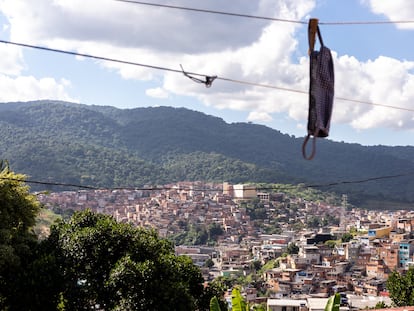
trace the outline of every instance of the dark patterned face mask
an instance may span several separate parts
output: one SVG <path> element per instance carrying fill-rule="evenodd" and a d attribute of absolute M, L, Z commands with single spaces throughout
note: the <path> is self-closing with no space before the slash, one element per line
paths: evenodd
<path fill-rule="evenodd" d="M 317 33 L 321 46 L 319 51 L 313 51 L 313 46 L 310 52 L 310 77 L 309 100 L 309 104 L 308 123 L 307 127 L 308 133 L 302 145 L 302 152 L 305 159 L 310 160 L 314 158 L 316 150 L 316 137 L 326 137 L 329 135 L 330 121 L 332 113 L 334 94 L 334 67 L 330 49 L 324 46 L 318 25 L 317 28 Z M 313 136 L 312 149 L 311 155 L 307 156 L 306 151 L 306 146 L 311 136 Z"/>

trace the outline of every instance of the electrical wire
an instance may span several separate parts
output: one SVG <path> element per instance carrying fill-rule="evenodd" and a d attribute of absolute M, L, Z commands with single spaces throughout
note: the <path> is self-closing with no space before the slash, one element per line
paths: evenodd
<path fill-rule="evenodd" d="M 146 187 L 142 188 L 138 187 L 100 187 L 85 185 L 76 184 L 70 183 L 54 182 L 40 181 L 28 179 L 21 178 L 1 177 L 0 176 L 0 180 L 5 180 L 12 181 L 21 182 L 29 184 L 33 184 L 49 186 L 56 186 L 61 187 L 74 188 L 92 190 L 136 190 L 149 191 L 168 190 L 175 189 L 172 187 Z"/>
<path fill-rule="evenodd" d="M 157 66 L 128 61 L 101 56 L 97 56 L 89 54 L 82 53 L 59 49 L 51 48 L 23 43 L 9 41 L 0 39 L 0 43 L 8 44 L 23 47 L 53 52 L 71 55 L 74 56 L 78 56 L 100 60 L 112 62 L 143 67 L 154 69 L 179 73 L 183 72 L 180 70 L 172 69 L 164 67 Z M 189 74 L 201 76 L 206 76 L 199 74 L 195 73 L 187 72 Z"/>
<path fill-rule="evenodd" d="M 335 26 L 335 25 L 339 26 L 344 25 L 375 25 L 394 24 L 410 24 L 414 23 L 414 21 L 410 20 L 403 20 L 395 21 L 389 20 L 391 21 L 386 21 L 382 20 L 384 21 L 343 21 L 323 22 L 319 22 L 319 24 L 324 25 Z"/>
<path fill-rule="evenodd" d="M 165 8 L 182 10 L 198 12 L 202 13 L 217 14 L 238 17 L 266 20 L 270 21 L 291 23 L 302 24 L 308 24 L 308 21 L 295 20 L 287 19 L 276 18 L 261 16 L 228 12 L 205 9 L 187 7 L 170 5 L 131 0 L 114 0 L 114 1 L 134 4 Z M 405 24 L 414 23 L 414 20 L 401 20 L 399 21 L 341 21 L 323 22 L 319 22 L 319 24 L 326 25 L 370 25 L 393 24 Z"/>
<path fill-rule="evenodd" d="M 157 187 L 133 187 L 129 186 L 119 187 L 100 187 L 85 185 L 75 184 L 71 183 L 51 182 L 33 180 L 21 178 L 1 177 L 0 176 L 0 180 L 5 180 L 21 182 L 29 184 L 35 184 L 49 186 L 69 187 L 74 188 L 93 190 L 124 190 L 147 191 L 158 191 L 177 190 L 177 187 L 169 187 L 165 186 Z M 300 184 L 300 187 L 307 188 L 324 188 L 341 185 L 348 184 L 359 184 L 374 181 L 384 180 L 410 176 L 414 175 L 414 172 L 407 172 L 409 173 L 404 173 L 392 175 L 386 175 L 367 178 L 363 179 L 353 180 L 346 180 L 326 183 L 324 184 Z M 193 189 L 189 188 L 182 190 L 203 191 L 225 191 L 222 189 Z M 256 190 L 274 190 L 274 187 L 256 187 Z M 299 185 L 289 185 L 293 188 L 299 187 Z"/>
<path fill-rule="evenodd" d="M 51 52 L 60 53 L 75 56 L 79 56 L 99 60 L 119 63 L 122 64 L 138 66 L 153 69 L 189 75 L 202 77 L 206 78 L 211 76 L 203 74 L 175 69 L 154 65 L 145 64 L 136 62 L 129 61 L 94 55 L 70 51 L 59 49 L 51 48 L 6 40 L 0 40 L 0 43 L 35 49 Z M 290 88 L 281 87 L 273 85 L 258 83 L 235 79 L 217 76 L 215 79 L 234 83 L 252 86 L 274 89 L 282 91 L 304 94 L 308 95 L 308 91 L 299 90 Z M 336 100 L 346 101 L 363 104 L 388 108 L 412 112 L 414 112 L 414 109 L 391 105 L 382 104 L 366 101 L 335 96 Z M 118 2 L 122 0 L 114 0 Z"/>
<path fill-rule="evenodd" d="M 393 175 L 389 175 L 369 178 L 357 180 L 352 180 L 344 181 L 334 182 L 323 184 L 308 185 L 305 187 L 312 188 L 321 188 L 334 186 L 346 184 L 357 184 L 381 180 L 392 179 L 402 177 L 410 176 L 414 175 L 414 172 L 409 172 L 411 173 L 406 173 Z"/>
<path fill-rule="evenodd" d="M 140 1 L 126 0 L 115 0 L 113 1 L 122 2 L 143 5 L 158 7 L 183 10 L 205 13 L 217 14 L 230 16 L 257 19 L 275 21 L 293 23 L 303 24 L 307 24 L 307 22 L 300 21 L 296 20 L 283 19 L 267 17 L 244 14 L 226 12 L 213 10 L 201 9 L 186 7 L 169 5 L 153 3 L 144 2 Z"/>
<path fill-rule="evenodd" d="M 382 104 L 366 101 L 359 100 L 340 97 L 335 96 L 335 100 L 338 100 L 351 102 L 369 105 L 382 107 L 387 108 L 395 109 L 400 110 L 412 112 L 414 112 L 414 109 L 397 106 Z"/>

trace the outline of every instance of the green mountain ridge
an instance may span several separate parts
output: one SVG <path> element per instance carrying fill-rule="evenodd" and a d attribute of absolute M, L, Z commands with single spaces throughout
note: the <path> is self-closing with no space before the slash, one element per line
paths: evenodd
<path fill-rule="evenodd" d="M 94 106 L 54 101 L 37 101 L 0 104 L 0 131 L 2 138 L 0 142 L 1 158 L 9 160 L 12 170 L 28 175 L 32 180 L 89 185 L 100 187 L 139 187 L 145 185 L 163 184 L 186 180 L 275 183 L 302 183 L 314 185 L 338 184 L 318 189 L 347 193 L 351 202 L 362 203 L 367 200 L 388 201 L 407 203 L 414 202 L 414 180 L 410 175 L 384 179 L 367 180 L 376 177 L 391 176 L 414 172 L 414 147 L 366 146 L 335 142 L 325 139 L 318 139 L 316 158 L 311 161 L 304 160 L 301 153 L 302 138 L 296 138 L 264 126 L 246 123 L 227 123 L 219 118 L 183 108 L 162 107 L 150 108 L 120 109 L 106 106 Z M 33 190 L 41 189 L 40 185 L 32 185 Z M 348 181 L 365 181 L 358 183 L 348 183 Z M 51 190 L 60 190 L 58 186 Z"/>

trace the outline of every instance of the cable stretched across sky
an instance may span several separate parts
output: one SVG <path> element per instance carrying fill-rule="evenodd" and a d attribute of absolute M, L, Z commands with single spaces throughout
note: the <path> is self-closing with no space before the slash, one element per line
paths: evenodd
<path fill-rule="evenodd" d="M 140 1 L 132 0 L 115 0 L 113 1 L 142 5 L 172 9 L 191 11 L 196 12 L 203 13 L 216 14 L 237 17 L 256 19 L 278 22 L 294 23 L 299 24 L 308 24 L 308 21 L 295 20 L 269 17 L 237 13 L 205 9 L 196 8 L 179 6 L 162 4 L 158 3 L 152 3 Z M 326 25 L 369 25 L 392 24 L 405 24 L 414 23 L 414 20 L 389 21 L 379 20 L 377 21 L 343 21 L 319 22 L 319 24 Z"/>
<path fill-rule="evenodd" d="M 71 183 L 55 182 L 50 182 L 26 179 L 22 178 L 0 177 L 0 180 L 5 180 L 22 182 L 30 184 L 35 184 L 49 186 L 55 186 L 73 188 L 83 189 L 88 190 L 115 190 L 158 191 L 164 191 L 176 189 L 175 187 L 165 186 L 143 187 L 126 186 L 114 187 L 101 187 L 86 185 L 75 184 Z M 379 176 L 361 179 L 349 180 L 342 180 L 333 182 L 329 182 L 324 184 L 301 184 L 302 187 L 307 188 L 325 188 L 347 184 L 358 184 L 376 181 L 400 178 L 414 175 L 414 171 L 399 174 Z M 224 191 L 221 189 L 203 189 L 190 189 L 196 191 Z M 269 190 L 274 190 L 274 187 L 257 187 L 256 189 L 262 191 Z M 296 185 L 290 185 L 294 188 L 299 187 Z"/>
<path fill-rule="evenodd" d="M 82 53 L 59 49 L 51 48 L 29 44 L 0 39 L 0 43 L 46 51 L 76 56 L 117 63 L 142 67 L 158 70 L 173 72 L 182 74 L 207 78 L 213 77 L 209 75 L 193 72 L 183 71 L 183 69 L 174 69 L 156 65 L 152 65 L 129 61 L 107 57 Z M 252 82 L 236 79 L 218 76 L 214 76 L 214 79 L 245 85 L 267 88 L 288 92 L 298 93 L 307 95 L 309 91 L 300 90 L 272 85 Z M 338 100 L 381 107 L 406 111 L 414 112 L 414 109 L 385 104 L 375 103 L 367 101 L 336 96 L 335 99 Z M 118 2 L 122 0 L 114 0 Z"/>
<path fill-rule="evenodd" d="M 230 16 L 257 19 L 283 22 L 303 24 L 307 24 L 307 22 L 298 21 L 298 20 L 281 19 L 268 17 L 258 16 L 246 14 L 233 13 L 220 11 L 204 9 L 200 9 L 187 7 L 168 5 L 155 3 L 151 3 L 139 1 L 127 0 L 115 0 L 113 1 L 122 2 L 135 4 L 144 5 L 158 7 L 173 9 L 185 10 L 190 11 L 205 13 L 217 14 Z"/>

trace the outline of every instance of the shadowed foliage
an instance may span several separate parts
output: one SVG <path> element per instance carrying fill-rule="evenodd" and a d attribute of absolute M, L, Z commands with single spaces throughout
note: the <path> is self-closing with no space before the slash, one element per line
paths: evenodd
<path fill-rule="evenodd" d="M 159 107 L 153 108 L 119 109 L 111 107 L 93 106 L 51 101 L 0 104 L 0 150 L 4 158 L 8 159 L 15 170 L 22 172 L 37 180 L 98 186 L 103 187 L 152 185 L 187 180 L 244 182 L 328 184 L 332 182 L 346 181 L 340 184 L 319 189 L 347 193 L 351 203 L 358 204 L 369 202 L 388 201 L 387 206 L 400 207 L 402 203 L 414 202 L 414 180 L 411 175 L 395 177 L 391 176 L 414 172 L 414 147 L 387 147 L 383 146 L 369 147 L 359 145 L 333 142 L 328 139 L 319 139 L 317 143 L 317 153 L 314 161 L 304 161 L 300 151 L 303 138 L 296 138 L 261 125 L 242 123 L 228 124 L 219 118 L 182 108 Z M 364 180 L 379 176 L 390 176 L 390 178 L 354 183 L 346 182 Z M 60 187 L 48 186 L 49 190 L 64 190 Z M 33 185 L 33 189 L 43 189 L 47 186 Z M 331 130 L 335 131 L 334 123 Z"/>

